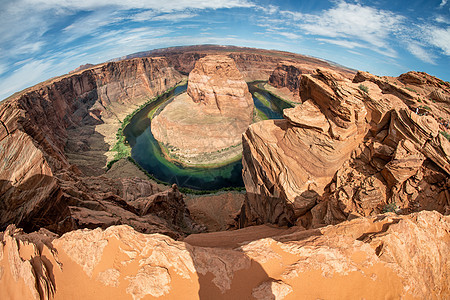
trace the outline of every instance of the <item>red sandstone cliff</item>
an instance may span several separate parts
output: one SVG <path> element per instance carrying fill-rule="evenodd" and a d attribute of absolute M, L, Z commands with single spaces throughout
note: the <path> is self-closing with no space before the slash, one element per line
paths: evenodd
<path fill-rule="evenodd" d="M 247 192 L 247 200 L 243 212 L 250 223 L 300 224 L 306 227 L 314 227 L 341 222 L 357 215 L 367 216 L 398 207 L 404 213 L 425 209 L 435 209 L 443 213 L 450 212 L 449 178 L 450 170 L 450 141 L 443 135 L 449 130 L 444 121 L 449 119 L 448 103 L 433 101 L 430 95 L 440 94 L 442 99 L 450 95 L 450 86 L 424 73 L 408 73 L 396 78 L 382 78 L 360 71 L 352 82 L 341 75 L 327 70 L 319 69 L 312 75 L 301 75 L 298 91 L 303 103 L 284 111 L 285 120 L 277 121 L 270 120 L 251 125 L 243 137 L 243 176 Z M 425 110 L 423 104 L 429 105 Z"/>
<path fill-rule="evenodd" d="M 281 51 L 231 46 L 207 45 L 198 45 L 194 46 L 186 46 L 152 50 L 147 52 L 138 53 L 122 58 L 153 56 L 162 56 L 166 58 L 171 66 L 180 72 L 187 75 L 193 70 L 196 61 L 203 57 L 213 54 L 219 54 L 231 57 L 236 63 L 237 67 L 244 77 L 244 81 L 267 80 L 276 68 L 278 64 L 283 61 L 294 64 L 300 64 L 314 69 L 318 67 L 324 67 L 340 71 L 349 74 L 354 74 L 354 71 L 343 67 L 333 65 L 323 60 L 303 55 Z"/>
<path fill-rule="evenodd" d="M 65 151 L 77 151 L 81 157 L 90 150 L 89 136 L 98 136 L 103 140 L 101 133 L 102 126 L 113 127 L 115 132 L 124 116 L 146 101 L 173 86 L 182 79 L 181 74 L 169 67 L 164 58 L 139 58 L 131 60 L 105 64 L 68 76 L 64 76 L 36 86 L 21 94 L 2 103 L 0 107 L 1 134 L 0 139 L 0 228 L 4 228 L 12 222 L 29 230 L 43 226 L 60 233 L 79 228 L 106 227 L 115 224 L 128 224 L 143 232 L 165 232 L 175 237 L 179 235 L 180 228 L 190 228 L 190 221 L 182 196 L 175 187 L 165 193 L 147 180 L 135 179 L 108 179 L 104 177 L 88 177 L 72 164 Z M 71 140 L 86 142 L 83 147 L 73 150 L 66 147 Z M 91 157 L 87 164 L 94 165 L 99 162 Z M 105 165 L 106 157 L 103 158 L 100 168 Z"/>

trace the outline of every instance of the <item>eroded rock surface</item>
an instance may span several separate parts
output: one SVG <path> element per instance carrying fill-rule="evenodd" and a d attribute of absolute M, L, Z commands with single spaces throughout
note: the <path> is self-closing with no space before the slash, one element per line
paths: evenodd
<path fill-rule="evenodd" d="M 228 161 L 240 155 L 241 135 L 252 121 L 253 115 L 253 100 L 246 83 L 233 60 L 227 56 L 211 55 L 198 60 L 193 70 L 190 74 L 187 93 L 179 96 L 166 106 L 163 111 L 152 120 L 152 132 L 155 138 L 166 147 L 171 157 L 189 165 L 199 165 L 218 164 Z"/>
<path fill-rule="evenodd" d="M 115 141 L 115 135 L 124 117 L 149 99 L 172 87 L 184 77 L 168 65 L 164 58 L 139 58 L 131 60 L 104 64 L 40 84 L 3 102 L 0 107 L 1 128 L 0 147 L 0 228 L 5 229 L 8 224 L 16 224 L 28 231 L 43 227 L 61 233 L 80 228 L 106 227 L 118 224 L 128 224 L 142 232 L 162 232 L 176 238 L 191 230 L 193 225 L 181 195 L 175 186 L 165 193 L 155 184 L 145 179 L 133 178 L 121 178 L 109 179 L 99 175 L 103 174 L 109 148 Z M 103 133 L 103 129 L 108 129 L 111 133 Z"/>
<path fill-rule="evenodd" d="M 92 299 L 101 295 L 110 299 L 137 299 L 161 297 L 191 299 L 205 298 L 212 299 L 257 299 L 348 298 L 382 299 L 386 298 L 421 299 L 428 298 L 445 299 L 450 296 L 448 284 L 450 258 L 450 217 L 434 212 L 420 212 L 403 217 L 391 213 L 368 218 L 360 218 L 337 225 L 311 230 L 295 227 L 289 230 L 275 229 L 270 238 L 258 239 L 258 227 L 243 229 L 245 236 L 239 231 L 205 234 L 197 240 L 211 244 L 203 246 L 176 241 L 164 235 L 139 233 L 125 225 L 93 230 L 84 229 L 68 233 L 59 238 L 45 231 L 28 234 L 12 226 L 0 235 L 0 266 L 3 271 L 0 283 L 0 298 L 5 299 L 65 299 L 69 297 Z M 229 242 L 234 245 L 233 234 L 244 239 L 238 247 L 217 246 L 216 240 L 227 241 L 219 235 L 228 236 Z"/>
<path fill-rule="evenodd" d="M 389 210 L 401 209 L 404 213 L 426 209 L 435 209 L 443 213 L 450 211 L 449 179 L 450 171 L 449 141 L 445 136 L 449 132 L 447 108 L 439 108 L 424 98 L 437 90 L 444 95 L 450 95 L 450 87 L 435 78 L 424 73 L 408 73 L 397 78 L 375 76 L 365 72 L 358 72 L 351 82 L 346 76 L 329 70 L 319 69 L 312 74 L 302 74 L 297 87 L 274 73 L 273 81 L 297 91 L 303 102 L 295 107 L 284 111 L 284 121 L 266 121 L 251 125 L 244 135 L 243 177 L 248 194 L 242 213 L 248 225 L 268 222 L 281 225 L 298 224 L 307 227 L 319 227 L 328 224 L 335 224 L 359 215 L 367 216 Z M 433 105 L 424 112 L 422 103 Z"/>

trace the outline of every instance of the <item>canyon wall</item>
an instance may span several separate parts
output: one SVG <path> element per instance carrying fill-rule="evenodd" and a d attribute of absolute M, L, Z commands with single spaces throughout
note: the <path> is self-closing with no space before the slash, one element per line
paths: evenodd
<path fill-rule="evenodd" d="M 271 86 L 278 88 L 286 88 L 294 94 L 294 95 L 299 96 L 299 86 L 302 73 L 303 74 L 312 74 L 316 69 L 316 67 L 307 64 L 303 64 L 295 63 L 287 61 L 281 61 L 273 71 L 270 76 L 268 81 Z"/>
<path fill-rule="evenodd" d="M 171 66 L 180 72 L 187 75 L 193 70 L 196 61 L 203 57 L 213 54 L 225 55 L 231 57 L 236 63 L 237 67 L 244 77 L 245 81 L 263 80 L 267 81 L 272 73 L 279 63 L 283 61 L 294 64 L 302 64 L 306 67 L 308 66 L 312 68 L 324 67 L 340 71 L 346 74 L 354 74 L 354 71 L 344 67 L 331 64 L 327 61 L 312 57 L 288 52 L 281 51 L 231 46 L 209 45 L 196 45 L 194 46 L 187 46 L 167 48 L 138 53 L 119 58 L 118 60 L 135 57 L 161 56 L 166 58 Z"/>
<path fill-rule="evenodd" d="M 242 215 L 248 224 L 260 224 L 268 222 L 281 225 L 299 225 L 307 227 L 317 227 L 329 224 L 335 224 L 356 216 L 367 216 L 389 210 L 407 213 L 424 209 L 434 209 L 444 213 L 450 212 L 449 177 L 450 143 L 444 134 L 450 130 L 444 120 L 449 120 L 448 105 L 431 100 L 433 95 L 450 95 L 450 86 L 425 73 L 408 73 L 396 78 L 382 78 L 360 71 L 352 81 L 338 73 L 324 69 L 318 69 L 312 74 L 302 74 L 297 85 L 293 85 L 283 72 L 274 72 L 272 81 L 296 91 L 303 102 L 294 108 L 284 110 L 284 120 L 271 120 L 252 124 L 243 136 L 243 177 L 247 192 L 247 196 Z M 301 69 L 290 73 L 301 74 Z"/>
<path fill-rule="evenodd" d="M 0 107 L 0 196 L 0 228 L 5 228 L 9 224 L 14 223 L 28 230 L 45 227 L 55 232 L 62 233 L 78 228 L 106 227 L 115 224 L 128 224 L 143 232 L 164 232 L 176 237 L 193 226 L 181 195 L 175 186 L 165 192 L 149 181 L 140 179 L 110 179 L 91 175 L 103 174 L 107 158 L 106 153 L 115 141 L 115 134 L 123 118 L 146 101 L 175 85 L 184 77 L 169 66 L 164 58 L 138 58 L 131 60 L 104 64 L 81 72 L 44 82 L 4 101 Z M 72 158 L 76 154 L 83 157 L 84 161 L 74 164 Z M 105 129 L 109 129 L 110 137 L 103 134 Z M 90 147 L 99 147 L 94 141 L 101 144 L 101 149 Z M 89 156 L 91 152 L 97 156 Z"/>

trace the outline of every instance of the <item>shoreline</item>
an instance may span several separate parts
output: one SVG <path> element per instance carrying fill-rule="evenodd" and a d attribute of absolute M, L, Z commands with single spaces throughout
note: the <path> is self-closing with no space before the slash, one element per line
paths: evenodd
<path fill-rule="evenodd" d="M 187 168 L 199 168 L 206 169 L 219 168 L 238 161 L 242 159 L 242 150 L 239 151 L 239 153 L 223 161 L 216 163 L 189 163 L 183 160 L 177 158 L 170 154 L 170 150 L 158 140 L 158 144 L 160 148 L 162 153 L 166 159 L 171 162 Z M 242 144 L 242 143 L 236 145 L 230 146 L 231 149 L 237 148 L 241 148 Z M 202 153 L 198 154 L 198 156 L 202 155 L 206 155 L 210 154 L 211 155 L 216 154 L 215 152 L 211 153 L 209 152 L 207 153 Z M 220 153 L 225 150 L 223 149 L 216 151 Z M 231 153 L 234 151 L 230 151 Z"/>

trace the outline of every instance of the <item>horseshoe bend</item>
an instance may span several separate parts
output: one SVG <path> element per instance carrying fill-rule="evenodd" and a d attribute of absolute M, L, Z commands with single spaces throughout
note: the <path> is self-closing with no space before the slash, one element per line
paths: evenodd
<path fill-rule="evenodd" d="M 17 93 L 0 102 L 0 299 L 69 299 L 73 298 L 150 299 L 381 299 L 445 299 L 449 297 L 450 245 L 450 83 L 423 72 L 410 71 L 397 77 L 376 75 L 351 69 L 320 59 L 282 51 L 226 46 L 204 45 L 168 48 L 137 54 L 97 65 L 87 65 L 68 74 L 53 78 Z"/>

